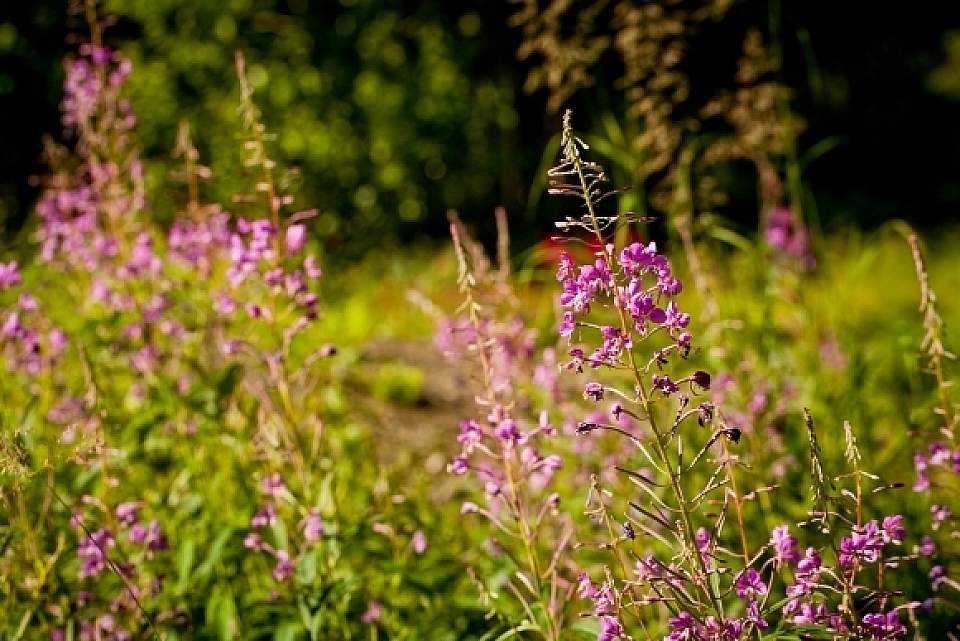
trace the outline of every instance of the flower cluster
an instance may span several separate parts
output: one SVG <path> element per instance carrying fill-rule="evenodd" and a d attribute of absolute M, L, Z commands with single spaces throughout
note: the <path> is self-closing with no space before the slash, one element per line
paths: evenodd
<path fill-rule="evenodd" d="M 164 576 L 151 567 L 150 562 L 168 550 L 168 542 L 158 519 L 143 522 L 141 515 L 144 505 L 143 501 L 130 501 L 118 504 L 112 513 L 98 498 L 88 495 L 82 498 L 82 508 L 74 511 L 70 520 L 78 538 L 76 555 L 79 562 L 78 576 L 81 580 L 81 589 L 76 592 L 74 605 L 80 614 L 77 630 L 79 639 L 90 641 L 105 639 L 112 641 L 131 641 L 142 627 L 141 615 L 147 601 L 160 593 Z M 66 639 L 65 627 L 54 627 L 51 638 Z M 93 526 L 94 521 L 112 523 L 108 525 Z"/>
<path fill-rule="evenodd" d="M 808 232 L 805 226 L 792 209 L 783 206 L 774 208 L 768 212 L 766 222 L 765 239 L 768 246 L 795 261 L 804 269 L 811 269 L 816 266 L 816 259 L 813 253 Z"/>
<path fill-rule="evenodd" d="M 67 346 L 69 341 L 63 330 L 51 323 L 41 311 L 39 301 L 29 293 L 22 292 L 14 304 L 0 314 L 0 349 L 5 354 L 7 366 L 10 371 L 20 371 L 30 375 L 35 375 L 56 365 Z"/>
<path fill-rule="evenodd" d="M 738 487 L 739 456 L 730 451 L 744 433 L 719 406 L 736 384 L 728 375 L 714 381 L 707 371 L 691 368 L 677 375 L 669 368 L 692 354 L 691 317 L 680 309 L 676 297 L 683 290 L 668 259 L 651 243 L 633 242 L 619 249 L 608 232 L 630 218 L 602 217 L 597 210 L 606 177 L 601 167 L 581 157 L 587 146 L 571 132 L 568 114 L 564 124 L 562 161 L 549 174 L 554 180 L 553 193 L 577 197 L 586 208 L 582 218 L 567 218 L 560 228 L 586 230 L 596 251 L 590 261 L 579 265 L 567 252 L 562 253 L 556 276 L 561 285 L 559 335 L 572 341 L 596 336 L 593 348 L 575 344 L 565 369 L 577 372 L 604 367 L 631 375 L 630 388 L 591 379 L 582 386 L 583 399 L 594 402 L 616 397 L 611 416 L 593 415 L 578 424 L 577 432 L 583 436 L 609 430 L 627 437 L 645 466 L 617 465 L 644 494 L 646 502 L 631 501 L 619 527 L 606 491 L 595 478 L 587 514 L 608 530 L 609 538 L 600 546 L 614 557 L 602 586 L 596 586 L 583 574 L 579 594 L 592 603 L 603 641 L 629 638 L 625 623 L 645 607 L 669 603 L 672 615 L 665 641 L 732 641 L 779 630 L 816 627 L 837 638 L 900 639 L 908 632 L 898 613 L 917 604 L 895 605 L 881 578 L 873 584 L 864 569 L 877 565 L 891 572 L 902 560 L 891 547 L 902 545 L 907 535 L 901 514 L 849 526 L 830 548 L 835 563 L 826 566 L 821 549 L 807 546 L 804 553 L 787 525 L 777 526 L 759 553 L 748 551 L 752 537 L 745 527 L 745 509 L 758 493 L 742 494 Z M 806 234 L 781 212 L 774 212 L 767 242 L 812 266 Z M 749 415 L 736 419 L 753 433 L 752 425 L 770 412 L 769 391 L 758 387 L 748 402 Z M 638 528 L 673 551 L 669 564 L 638 552 Z M 830 534 L 841 531 L 825 524 L 839 520 L 833 508 L 811 514 Z M 847 425 L 848 457 L 859 480 L 859 451 Z M 638 421 L 646 430 L 623 429 L 615 422 L 625 415 Z M 727 519 L 735 521 L 738 541 L 728 541 L 722 530 Z M 769 607 L 775 586 L 784 584 L 784 596 L 777 609 Z M 623 572 L 627 553 L 641 558 L 632 574 Z M 857 613 L 845 605 L 856 597 L 871 604 Z M 685 429 L 689 418 L 703 427 L 718 423 L 710 432 Z M 858 516 L 861 509 L 860 484 L 843 496 L 856 498 Z M 697 402 L 693 398 L 716 387 L 712 400 Z M 723 506 L 707 527 L 696 522 Z M 697 480 L 693 473 L 699 465 L 708 481 Z M 814 457 L 820 456 L 813 439 Z"/>
<path fill-rule="evenodd" d="M 931 473 L 939 469 L 955 475 L 960 475 L 960 448 L 953 449 L 941 441 L 935 441 L 929 445 L 927 453 L 919 453 L 914 456 L 914 466 L 916 477 L 913 488 L 917 492 L 923 492 L 931 489 Z"/>
<path fill-rule="evenodd" d="M 273 558 L 273 567 L 271 573 L 274 580 L 281 583 L 286 581 L 293 575 L 297 556 L 292 556 L 289 550 L 271 545 L 265 536 L 276 525 L 279 518 L 278 511 L 283 505 L 295 503 L 295 498 L 290 492 L 280 473 L 273 473 L 262 480 L 260 488 L 266 500 L 250 519 L 250 531 L 244 539 L 244 547 L 255 552 L 263 553 Z M 314 508 L 307 511 L 300 525 L 304 551 L 318 544 L 326 533 L 326 528 L 318 510 Z"/>
<path fill-rule="evenodd" d="M 518 584 L 510 580 L 510 589 L 526 609 L 534 606 L 544 617 L 537 622 L 546 639 L 556 639 L 563 628 L 568 604 L 554 596 L 565 587 L 562 562 L 568 550 L 569 524 L 559 511 L 559 494 L 554 490 L 565 460 L 557 453 L 550 452 L 559 433 L 546 409 L 536 411 L 537 387 L 551 399 L 557 392 L 555 371 L 536 359 L 535 336 L 511 307 L 513 293 L 489 271 L 489 261 L 456 220 L 450 226 L 460 267 L 460 288 L 465 297 L 461 316 L 441 321 L 435 343 L 449 359 L 459 361 L 470 356 L 477 358 L 480 378 L 476 401 L 482 416 L 461 421 L 457 438 L 460 450 L 447 467 L 450 474 L 472 478 L 477 489 L 461 506 L 461 514 L 477 514 L 488 521 L 496 538 L 490 541 L 493 554 L 516 560 Z"/>
<path fill-rule="evenodd" d="M 652 242 L 645 246 L 639 243 L 633 243 L 622 250 L 615 263 L 619 279 L 611 269 L 614 247 L 608 243 L 592 264 L 577 265 L 567 252 L 562 252 L 556 277 L 564 290 L 558 301 L 565 310 L 559 329 L 560 336 L 572 337 L 579 321 L 590 311 L 591 303 L 601 299 L 605 303 L 610 302 L 628 315 L 632 326 L 624 328 L 607 325 L 600 326 L 603 343 L 585 360 L 593 367 L 604 365 L 615 366 L 621 363 L 623 352 L 633 346 L 633 331 L 643 338 L 659 329 L 668 333 L 676 346 L 662 350 L 664 355 L 674 348 L 685 354 L 689 352 L 692 338 L 686 330 L 690 322 L 689 314 L 682 312 L 672 298 L 681 292 L 682 284 L 673 274 L 670 263 L 664 255 L 658 254 L 656 244 Z"/>

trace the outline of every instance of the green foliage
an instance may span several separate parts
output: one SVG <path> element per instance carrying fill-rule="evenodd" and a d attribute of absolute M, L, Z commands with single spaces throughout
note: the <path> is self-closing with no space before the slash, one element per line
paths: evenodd
<path fill-rule="evenodd" d="M 0 290 L 0 357 L 8 368 L 0 384 L 0 631 L 13 639 L 81 638 L 92 617 L 110 616 L 140 639 L 528 639 L 552 634 L 544 602 L 510 598 L 520 570 L 535 597 L 547 592 L 535 555 L 550 555 L 561 536 L 521 533 L 529 561 L 457 509 L 472 489 L 444 471 L 455 449 L 457 422 L 477 411 L 469 351 L 452 366 L 429 344 L 436 319 L 457 308 L 455 263 L 432 247 L 391 246 L 386 236 L 443 208 L 486 197 L 507 152 L 489 142 L 517 127 L 510 89 L 472 69 L 482 25 L 475 14 L 427 3 L 413 15 L 360 0 L 322 9 L 302 3 L 204 2 L 113 0 L 109 6 L 124 18 L 115 29 L 135 63 L 129 94 L 140 117 L 139 139 L 154 156 L 170 148 L 179 119 L 190 120 L 215 174 L 200 195 L 248 218 L 275 214 L 274 253 L 255 259 L 255 276 L 236 284 L 231 242 L 208 243 L 209 264 L 178 262 L 164 223 L 175 215 L 208 224 L 220 210 L 187 200 L 165 161 L 147 165 L 149 210 L 121 197 L 139 184 L 124 149 L 121 179 L 107 179 L 95 224 L 109 227 L 120 249 L 95 253 L 96 269 L 35 258 L 22 266 L 23 283 Z M 921 327 L 908 248 L 886 229 L 865 236 L 849 230 L 814 243 L 818 264 L 803 266 L 707 216 L 691 219 L 667 244 L 685 270 L 684 309 L 691 310 L 698 342 L 690 363 L 713 372 L 730 421 L 742 428 L 743 488 L 759 488 L 743 528 L 756 551 L 776 524 L 806 519 L 812 504 L 807 406 L 816 420 L 817 461 L 831 477 L 844 473 L 846 420 L 864 453 L 863 469 L 909 485 L 917 434 L 937 430 L 933 386 L 917 372 Z M 603 501 L 607 530 L 632 520 L 637 490 L 608 463 L 615 454 L 639 469 L 644 458 L 607 435 L 574 436 L 576 422 L 593 410 L 578 390 L 538 391 L 533 371 L 545 349 L 567 350 L 556 341 L 553 264 L 534 251 L 504 291 L 508 261 L 496 273 L 492 307 L 509 308 L 502 335 L 523 345 L 526 371 L 514 380 L 517 415 L 542 409 L 560 429 L 552 447 L 564 455 L 556 499 L 541 503 L 568 521 L 577 537 L 557 546 L 577 560 L 545 571 L 567 596 L 557 608 L 556 638 L 579 639 L 597 635 L 597 621 L 579 617 L 573 570 L 597 568 L 599 553 L 586 542 L 602 527 L 580 508 L 599 485 L 619 490 Z M 232 200 L 245 192 L 286 194 L 292 188 L 322 205 L 306 251 L 315 254 L 348 236 L 381 250 L 290 295 L 266 274 L 304 268 L 302 249 L 281 248 L 289 224 L 272 199 Z M 284 174 L 261 190 L 266 153 L 252 163 L 239 140 L 254 131 L 238 111 L 232 56 L 237 48 L 254 51 L 246 75 L 276 136 L 267 145 L 283 164 L 300 166 L 310 181 Z M 862 504 L 870 517 L 897 512 L 918 523 L 930 506 L 898 492 L 871 493 Z M 953 258 L 960 243 L 954 231 L 934 246 L 930 277 L 938 292 L 960 288 Z M 145 523 L 158 520 L 167 545 L 140 546 L 117 508 L 135 501 Z M 85 573 L 88 542 L 101 526 L 114 532 L 108 567 Z M 163 261 L 155 272 L 130 278 L 125 260 L 141 240 Z M 630 175 L 631 157 L 610 117 L 604 150 Z M 623 535 L 616 544 L 631 554 L 669 551 L 664 544 Z M 923 595 L 929 584 L 921 571 L 903 576 L 904 593 Z M 946 295 L 939 308 L 948 328 L 960 325 L 960 306 Z M 323 294 L 316 319 L 295 297 L 315 291 Z M 69 338 L 62 354 L 49 358 L 54 327 Z M 233 312 L 219 312 L 219 295 L 239 291 Z M 21 355 L 25 328 L 39 332 L 37 347 Z M 682 479 L 692 491 L 708 482 L 701 470 Z M 121 302 L 95 295 L 105 278 Z M 17 360 L 39 355 L 46 361 L 34 372 Z M 666 619 L 650 616 L 650 634 L 663 633 Z M 265 489 L 273 472 L 283 477 L 282 489 Z M 322 521 L 323 534 L 306 534 L 311 518 Z M 163 323 L 147 314 L 159 297 Z M 277 514 L 253 523 L 268 504 Z M 236 217 L 224 228 L 242 237 Z"/>
<path fill-rule="evenodd" d="M 172 146 L 179 120 L 191 122 L 199 147 L 219 179 L 213 196 L 224 203 L 246 190 L 237 135 L 237 91 L 232 63 L 235 49 L 249 54 L 249 76 L 265 117 L 276 135 L 275 154 L 282 165 L 299 169 L 299 194 L 308 202 L 325 203 L 312 228 L 320 236 L 341 241 L 348 236 L 356 248 L 371 247 L 382 233 L 400 233 L 449 207 L 462 207 L 488 195 L 510 148 L 499 143 L 518 127 L 511 84 L 485 73 L 479 62 L 482 40 L 479 15 L 440 3 L 422 3 L 414 13 L 403 11 L 400 4 L 359 1 L 336 3 L 162 0 L 110 0 L 105 7 L 122 18 L 114 31 L 137 69 L 129 94 L 140 120 L 139 137 L 148 154 L 162 159 Z M 154 188 L 157 212 L 169 220 L 177 206 L 176 194 Z M 155 188 L 165 182 L 172 165 L 160 161 L 152 166 L 149 179 Z"/>

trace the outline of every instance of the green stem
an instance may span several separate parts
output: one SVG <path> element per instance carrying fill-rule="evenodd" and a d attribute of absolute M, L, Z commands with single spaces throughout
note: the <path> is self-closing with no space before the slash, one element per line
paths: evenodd
<path fill-rule="evenodd" d="M 655 436 L 656 451 L 669 475 L 671 487 L 676 497 L 686 539 L 703 579 L 703 583 L 700 587 L 710 600 L 718 617 L 723 620 L 723 608 L 719 595 L 715 594 L 708 579 L 709 572 L 697 545 L 691 515 L 680 482 L 679 475 L 672 466 L 664 445 L 664 434 L 658 427 L 651 409 L 651 400 L 648 396 L 632 347 L 627 352 L 635 380 L 639 403 Z M 614 259 L 612 252 L 606 245 L 596 214 L 584 172 L 582 160 L 577 155 L 572 161 L 578 175 L 594 233 L 611 266 Z M 618 311 L 622 330 L 625 335 L 632 333 L 623 310 L 619 305 L 615 305 Z"/>

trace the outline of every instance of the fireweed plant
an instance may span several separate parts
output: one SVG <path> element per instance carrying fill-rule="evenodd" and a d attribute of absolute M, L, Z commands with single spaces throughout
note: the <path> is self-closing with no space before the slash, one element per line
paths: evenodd
<path fill-rule="evenodd" d="M 582 395 L 591 401 L 614 400 L 609 419 L 580 421 L 576 430 L 585 438 L 607 431 L 620 432 L 633 447 L 642 467 L 620 469 L 636 486 L 623 518 L 614 518 L 623 508 L 598 480 L 593 483 L 587 513 L 609 534 L 599 547 L 609 552 L 610 561 L 579 576 L 579 595 L 592 602 L 601 641 L 659 635 L 663 619 L 667 619 L 666 640 L 799 636 L 810 638 L 896 639 L 908 634 L 903 619 L 921 604 L 905 601 L 890 582 L 890 574 L 911 557 L 902 547 L 907 532 L 900 514 L 867 521 L 862 512 L 864 486 L 877 479 L 860 469 L 860 457 L 851 427 L 846 428 L 848 473 L 829 477 L 818 448 L 812 417 L 807 414 L 815 501 L 810 519 L 794 526 L 778 525 L 766 540 L 754 545 L 743 516 L 764 488 L 745 491 L 738 487 L 738 468 L 746 463 L 735 453 L 744 435 L 740 428 L 727 422 L 713 402 L 701 398 L 711 387 L 711 374 L 683 367 L 693 348 L 690 316 L 681 310 L 676 299 L 682 288 L 668 260 L 653 244 L 615 245 L 617 227 L 639 221 L 635 214 L 602 215 L 599 206 L 610 194 L 602 167 L 582 156 L 588 146 L 574 134 L 569 111 L 564 118 L 561 162 L 550 171 L 553 193 L 582 201 L 582 214 L 557 223 L 563 231 L 585 231 L 595 252 L 594 261 L 578 266 L 568 254 L 562 255 L 556 277 L 562 286 L 559 335 L 572 342 L 564 369 L 590 374 Z M 644 425 L 644 432 L 623 431 L 613 421 L 625 413 Z M 802 528 L 816 544 L 802 547 L 798 536 Z M 601 379 L 605 370 L 613 381 L 628 380 L 627 386 Z"/>
<path fill-rule="evenodd" d="M 461 452 L 448 464 L 448 471 L 455 476 L 468 476 L 481 492 L 462 503 L 461 512 L 466 519 L 482 518 L 491 533 L 487 545 L 492 557 L 505 561 L 506 575 L 501 578 L 481 576 L 470 568 L 485 603 L 507 629 L 505 635 L 534 632 L 546 639 L 557 639 L 576 613 L 570 608 L 576 590 L 569 564 L 572 521 L 560 508 L 557 475 L 564 463 L 555 446 L 559 431 L 552 423 L 547 406 L 538 409 L 531 381 L 550 391 L 555 382 L 548 370 L 536 371 L 533 355 L 535 335 L 511 309 L 517 306 L 508 282 L 509 264 L 505 213 L 498 209 L 499 245 L 499 268 L 494 270 L 479 244 L 470 239 L 461 223 L 452 215 L 450 228 L 459 268 L 458 283 L 464 301 L 453 317 L 439 326 L 438 345 L 450 359 L 476 358 L 478 375 L 477 414 L 461 422 L 457 439 Z"/>
<path fill-rule="evenodd" d="M 62 116 L 70 146 L 45 145 L 52 172 L 37 207 L 38 263 L 23 271 L 15 260 L 0 264 L 0 356 L 7 371 L 2 387 L 0 587 L 2 633 L 16 639 L 103 640 L 202 638 L 341 638 L 420 626 L 440 632 L 470 624 L 425 614 L 425 609 L 456 577 L 431 562 L 430 537 L 421 530 L 416 507 L 394 490 L 392 474 L 369 456 L 370 442 L 347 415 L 328 364 L 337 357 L 320 324 L 319 262 L 305 224 L 314 212 L 294 210 L 287 179 L 269 156 L 271 138 L 259 117 L 240 54 L 236 57 L 250 194 L 237 195 L 231 212 L 202 200 L 204 182 L 212 177 L 183 126 L 174 152 L 184 165 L 177 178 L 187 187 L 183 210 L 167 231 L 153 223 L 135 141 L 136 118 L 122 94 L 132 66 L 119 52 L 105 45 L 94 2 L 76 6 L 87 19 L 92 37 L 67 62 Z M 404 580 L 418 576 L 415 567 L 429 574 L 404 589 Z"/>
<path fill-rule="evenodd" d="M 75 136 L 74 153 L 48 142 L 46 155 L 54 172 L 38 205 L 40 259 L 50 265 L 51 275 L 71 284 L 74 308 L 98 325 L 97 344 L 72 346 L 71 330 L 51 321 L 44 306 L 44 283 L 21 287 L 6 309 L 2 343 L 14 384 L 33 398 L 24 405 L 13 459 L 40 464 L 39 469 L 24 468 L 6 498 L 23 541 L 24 562 L 44 568 L 27 581 L 35 607 L 24 609 L 17 624 L 20 635 L 38 625 L 36 619 L 47 619 L 52 638 L 105 638 L 126 639 L 143 626 L 157 634 L 147 610 L 155 608 L 162 581 L 161 565 L 168 549 L 167 535 L 154 507 L 140 497 L 124 497 L 123 482 L 126 462 L 107 431 L 117 417 L 103 400 L 118 393 L 133 408 L 141 403 L 156 370 L 178 365 L 177 340 L 184 332 L 181 323 L 165 313 L 168 303 L 160 277 L 161 261 L 154 250 L 155 240 L 142 215 L 146 205 L 142 164 L 130 137 L 137 120 L 120 93 L 131 70 L 129 63 L 100 42 L 100 24 L 91 16 L 92 37 L 66 65 L 63 124 Z M 42 533 L 30 525 L 29 503 L 40 496 L 44 506 L 42 521 L 69 518 L 51 550 Z M 70 503 L 56 476 L 73 467 L 80 495 Z M 36 607 L 59 584 L 71 585 L 43 611 Z M 60 574 L 58 565 L 75 557 L 71 579 Z M 43 432 L 31 423 L 43 420 L 60 429 Z M 79 378 L 66 375 L 67 362 L 83 373 Z M 6 278 L 7 289 L 21 284 L 19 278 Z M 163 614 L 171 620 L 178 614 L 171 609 Z M 56 624 L 70 618 L 69 627 Z"/>
<path fill-rule="evenodd" d="M 960 591 L 960 584 L 951 574 L 956 570 L 949 562 L 955 558 L 957 541 L 960 536 L 956 515 L 957 505 L 957 477 L 960 473 L 960 446 L 957 442 L 957 429 L 960 424 L 960 413 L 953 397 L 953 384 L 947 366 L 955 357 L 945 346 L 943 338 L 943 322 L 937 309 L 937 297 L 929 282 L 929 277 L 917 234 L 910 234 L 908 238 L 920 287 L 920 309 L 924 333 L 921 345 L 924 368 L 935 381 L 936 401 L 933 413 L 937 428 L 934 432 L 926 430 L 920 432 L 917 439 L 927 447 L 914 455 L 915 479 L 912 490 L 930 497 L 930 521 L 928 533 L 923 535 L 918 549 L 921 556 L 929 558 L 928 575 L 933 593 L 943 595 L 935 601 L 949 607 L 956 608 L 955 592 Z"/>
<path fill-rule="evenodd" d="M 183 204 L 168 228 L 153 219 L 155 196 L 137 148 L 137 117 L 125 100 L 132 64 L 105 42 L 93 0 L 73 6 L 87 18 L 91 35 L 66 62 L 63 108 L 65 144 L 45 143 L 49 171 L 36 212 L 33 254 L 0 260 L 0 636 L 16 640 L 482 638 L 729 640 L 944 638 L 943 621 L 956 620 L 957 409 L 941 317 L 917 239 L 912 240 L 922 299 L 924 365 L 934 380 L 932 412 L 917 413 L 915 498 L 930 520 L 908 521 L 913 503 L 882 500 L 895 491 L 860 452 L 899 435 L 862 425 L 797 412 L 802 397 L 845 367 L 837 345 L 812 343 L 818 361 L 805 377 L 799 338 L 820 329 L 804 314 L 828 256 L 817 252 L 798 208 L 766 201 L 761 242 L 738 257 L 755 271 L 723 282 L 718 259 L 693 233 L 695 174 L 675 179 L 671 215 L 686 218 L 678 244 L 702 304 L 696 314 L 671 262 L 654 244 L 634 243 L 629 231 L 643 216 L 606 213 L 616 195 L 565 119 L 561 160 L 550 173 L 555 193 L 579 202 L 579 211 L 562 221 L 558 335 L 538 336 L 532 304 L 512 287 L 504 213 L 499 213 L 498 257 L 491 261 L 454 218 L 452 227 L 463 304 L 436 336 L 458 380 L 472 383 L 470 409 L 450 403 L 461 422 L 457 441 L 409 421 L 422 439 L 404 455 L 425 461 L 400 478 L 358 418 L 366 381 L 348 374 L 352 348 L 334 323 L 353 320 L 319 295 L 337 291 L 321 273 L 319 247 L 308 231 L 315 211 L 297 206 L 292 175 L 275 162 L 274 141 L 259 113 L 242 56 L 236 58 L 246 189 L 228 204 L 207 203 L 213 176 L 182 125 L 173 154 L 182 165 L 169 189 Z M 899 426 L 902 413 L 882 416 L 892 394 L 873 388 L 868 416 Z M 435 498 L 457 496 L 456 508 L 434 510 Z M 808 500 L 784 496 L 811 481 Z M 833 399 L 862 383 L 858 372 Z M 907 394 L 897 409 L 919 408 Z"/>

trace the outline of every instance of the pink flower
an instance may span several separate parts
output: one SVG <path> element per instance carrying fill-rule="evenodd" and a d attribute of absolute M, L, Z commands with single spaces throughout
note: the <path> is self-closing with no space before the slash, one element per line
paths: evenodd
<path fill-rule="evenodd" d="M 773 528 L 771 536 L 770 543 L 773 549 L 777 563 L 781 565 L 785 563 L 796 563 L 800 557 L 797 547 L 797 540 L 789 532 L 789 528 L 786 524 Z"/>
<path fill-rule="evenodd" d="M 423 531 L 417 530 L 413 535 L 411 542 L 411 546 L 415 554 L 420 555 L 424 554 L 427 548 L 427 538 Z"/>
<path fill-rule="evenodd" d="M 299 253 L 305 245 L 307 236 L 305 224 L 293 224 L 287 228 L 285 237 L 287 254 L 292 255 Z"/>
<path fill-rule="evenodd" d="M 304 259 L 304 270 L 307 276 L 312 279 L 317 279 L 321 277 L 322 271 L 317 262 L 316 258 L 312 254 Z"/>
<path fill-rule="evenodd" d="M 21 277 L 18 269 L 18 265 L 16 261 L 12 261 L 6 264 L 0 262 L 0 291 L 4 290 L 19 284 L 21 281 Z"/>
<path fill-rule="evenodd" d="M 324 534 L 325 530 L 323 523 L 317 511 L 312 509 L 310 513 L 307 517 L 304 527 L 304 537 L 307 542 L 314 543 L 320 540 Z"/>
<path fill-rule="evenodd" d="M 272 571 L 272 574 L 275 580 L 279 582 L 284 582 L 293 574 L 294 566 L 289 557 L 289 553 L 285 550 L 276 550 L 276 563 Z"/>
<path fill-rule="evenodd" d="M 276 497 L 283 493 L 286 489 L 284 481 L 280 473 L 274 473 L 262 480 L 262 486 L 263 492 L 269 496 Z"/>
<path fill-rule="evenodd" d="M 244 547 L 256 551 L 261 551 L 265 549 L 265 542 L 259 534 L 255 533 L 249 533 L 244 540 Z"/>
<path fill-rule="evenodd" d="M 366 625 L 371 624 L 379 620 L 382 615 L 382 605 L 377 601 L 372 601 L 365 612 L 361 616 L 361 622 Z"/>

